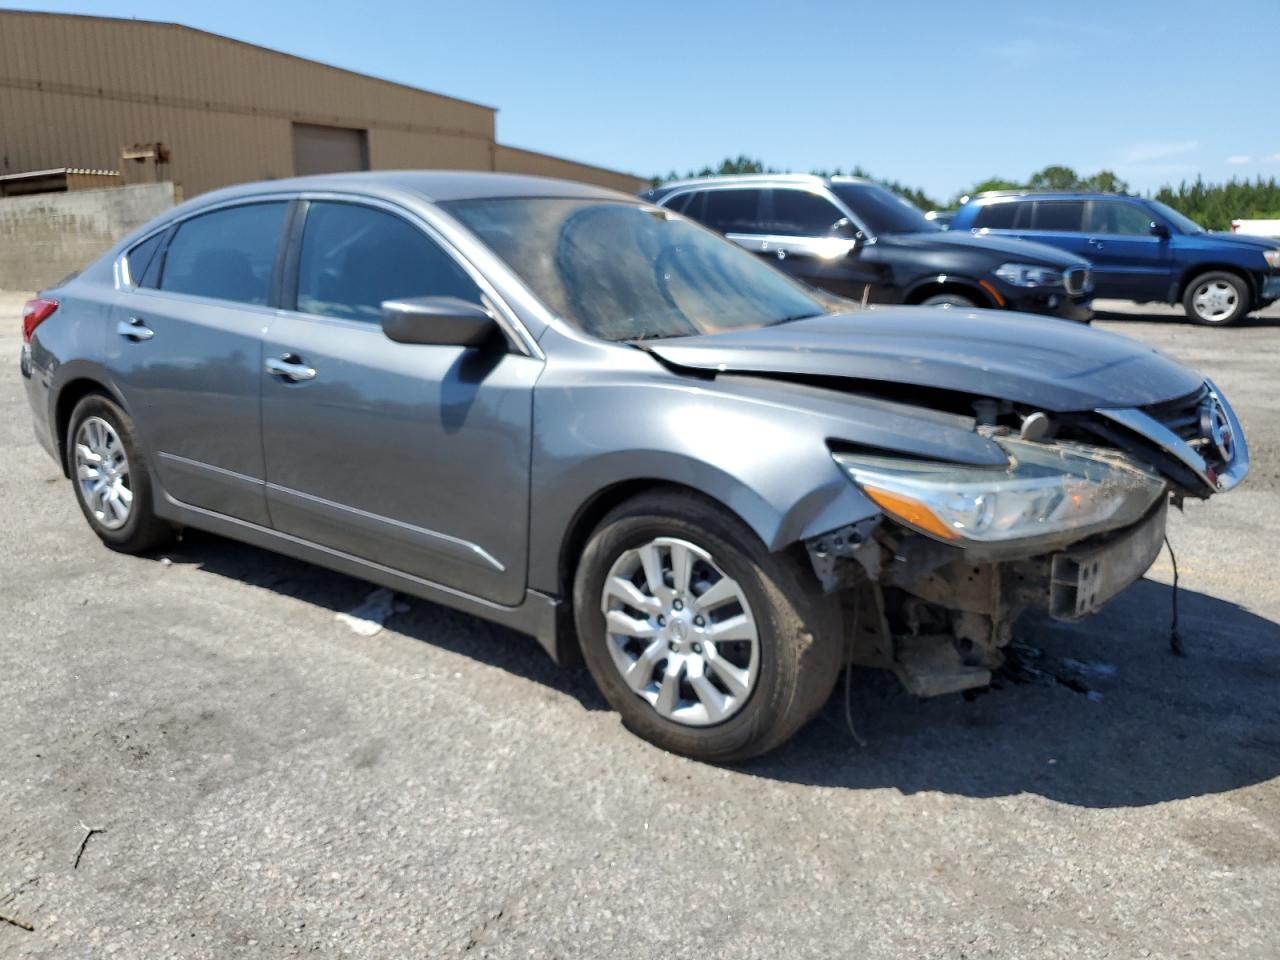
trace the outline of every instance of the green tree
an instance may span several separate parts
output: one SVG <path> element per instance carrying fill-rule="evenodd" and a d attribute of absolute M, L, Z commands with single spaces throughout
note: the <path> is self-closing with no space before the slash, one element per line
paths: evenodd
<path fill-rule="evenodd" d="M 1125 194 L 1129 192 L 1129 187 L 1127 183 L 1119 178 L 1114 172 L 1104 169 L 1079 182 L 1078 188 L 1086 191 Z"/>
<path fill-rule="evenodd" d="M 1078 189 L 1082 182 L 1074 170 L 1062 165 L 1051 165 L 1031 175 L 1028 181 L 1028 187 L 1034 190 L 1067 190 Z"/>

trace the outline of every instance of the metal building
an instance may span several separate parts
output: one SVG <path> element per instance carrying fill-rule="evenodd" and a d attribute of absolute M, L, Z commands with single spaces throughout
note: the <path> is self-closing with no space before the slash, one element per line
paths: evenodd
<path fill-rule="evenodd" d="M 187 196 L 237 182 L 348 169 L 453 168 L 532 173 L 585 181 L 629 192 L 640 190 L 643 182 L 633 175 L 497 144 L 494 108 L 371 77 L 172 23 L 0 10 L 0 175 L 55 168 L 121 169 L 124 180 L 172 179 Z"/>

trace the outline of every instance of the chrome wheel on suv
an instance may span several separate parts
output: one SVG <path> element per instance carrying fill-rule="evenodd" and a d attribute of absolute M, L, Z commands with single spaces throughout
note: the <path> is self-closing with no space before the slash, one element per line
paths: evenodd
<path fill-rule="evenodd" d="M 620 555 L 606 577 L 600 604 L 605 617 L 609 653 L 625 684 L 667 719 L 694 727 L 724 722 L 742 707 L 756 684 L 759 666 L 758 630 L 743 588 L 720 569 L 706 550 L 682 539 L 660 537 Z"/>
<path fill-rule="evenodd" d="M 1247 313 L 1251 302 L 1249 289 L 1241 278 L 1231 273 L 1220 271 L 1215 271 L 1199 275 L 1187 286 L 1183 302 L 1185 310 L 1190 318 L 1200 324 L 1222 326 L 1235 322 Z"/>
<path fill-rule="evenodd" d="M 76 432 L 74 443 L 76 481 L 79 485 L 84 502 L 96 521 L 106 530 L 119 530 L 128 522 L 133 502 L 133 491 L 130 482 L 130 467 L 123 443 L 113 427 L 101 417 L 91 416 L 81 422 Z"/>

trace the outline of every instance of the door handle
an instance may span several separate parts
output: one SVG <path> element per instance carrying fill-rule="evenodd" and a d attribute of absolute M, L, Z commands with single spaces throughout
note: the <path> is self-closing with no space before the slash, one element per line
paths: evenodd
<path fill-rule="evenodd" d="M 1100 239 L 1096 238 L 1090 238 L 1086 241 L 1089 245 L 1101 249 L 1104 247 L 1104 241 Z"/>
<path fill-rule="evenodd" d="M 155 336 L 154 331 L 145 325 L 144 321 L 138 317 L 131 317 L 126 321 L 120 321 L 117 325 L 117 334 L 134 342 L 139 342 L 149 340 Z"/>
<path fill-rule="evenodd" d="M 285 353 L 280 358 L 270 357 L 265 362 L 265 369 L 270 374 L 279 377 L 287 382 L 294 382 L 310 380 L 316 377 L 317 371 L 304 363 L 295 354 Z"/>

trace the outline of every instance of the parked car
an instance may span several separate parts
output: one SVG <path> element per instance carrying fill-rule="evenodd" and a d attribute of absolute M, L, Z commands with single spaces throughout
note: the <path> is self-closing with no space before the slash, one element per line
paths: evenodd
<path fill-rule="evenodd" d="M 981 236 L 1008 236 L 1057 247 L 1066 252 L 1088 257 L 1094 268 L 1095 293 L 1098 297 L 1183 304 L 1189 317 L 1200 324 L 1224 326 L 1280 298 L 1280 243 L 1272 239 L 1208 232 L 1186 216 L 1158 201 L 1132 196 L 1071 192 L 1015 192 L 979 195 L 962 206 L 952 222 L 952 231 L 971 231 Z"/>
<path fill-rule="evenodd" d="M 1280 241 L 1280 219 L 1276 218 L 1264 219 L 1242 219 L 1238 218 L 1231 221 L 1231 232 L 1238 235 L 1266 237 Z"/>
<path fill-rule="evenodd" d="M 948 211 L 931 210 L 925 213 L 925 219 L 933 222 L 942 229 L 949 229 L 954 216 L 954 211 Z"/>
<path fill-rule="evenodd" d="M 147 224 L 81 273 L 26 304 L 20 365 L 38 437 L 68 477 L 87 523 L 110 549 L 144 553 L 184 526 L 213 532 L 351 574 L 533 634 L 562 663 L 580 657 L 629 728 L 664 748 L 709 761 L 739 761 L 780 745 L 818 710 L 846 662 L 891 668 L 918 694 L 935 694 L 986 684 L 1021 610 L 1038 606 L 1065 620 L 1088 615 L 1144 572 L 1160 549 L 1169 497 L 1206 497 L 1237 485 L 1249 467 L 1244 436 L 1225 396 L 1202 377 L 1132 340 L 1047 318 L 904 307 L 830 314 L 816 294 L 686 218 L 632 197 L 569 182 L 494 174 L 407 172 L 337 175 L 249 184 L 202 195 Z"/>
<path fill-rule="evenodd" d="M 752 175 L 712 177 L 669 183 L 642 193 L 642 197 L 707 225 L 801 281 L 846 298 L 870 302 L 995 308 L 1049 314 L 1077 321 L 1089 321 L 1092 286 L 1088 261 L 1046 246 L 948 231 L 902 198 L 882 186 L 864 178 L 797 175 Z"/>

